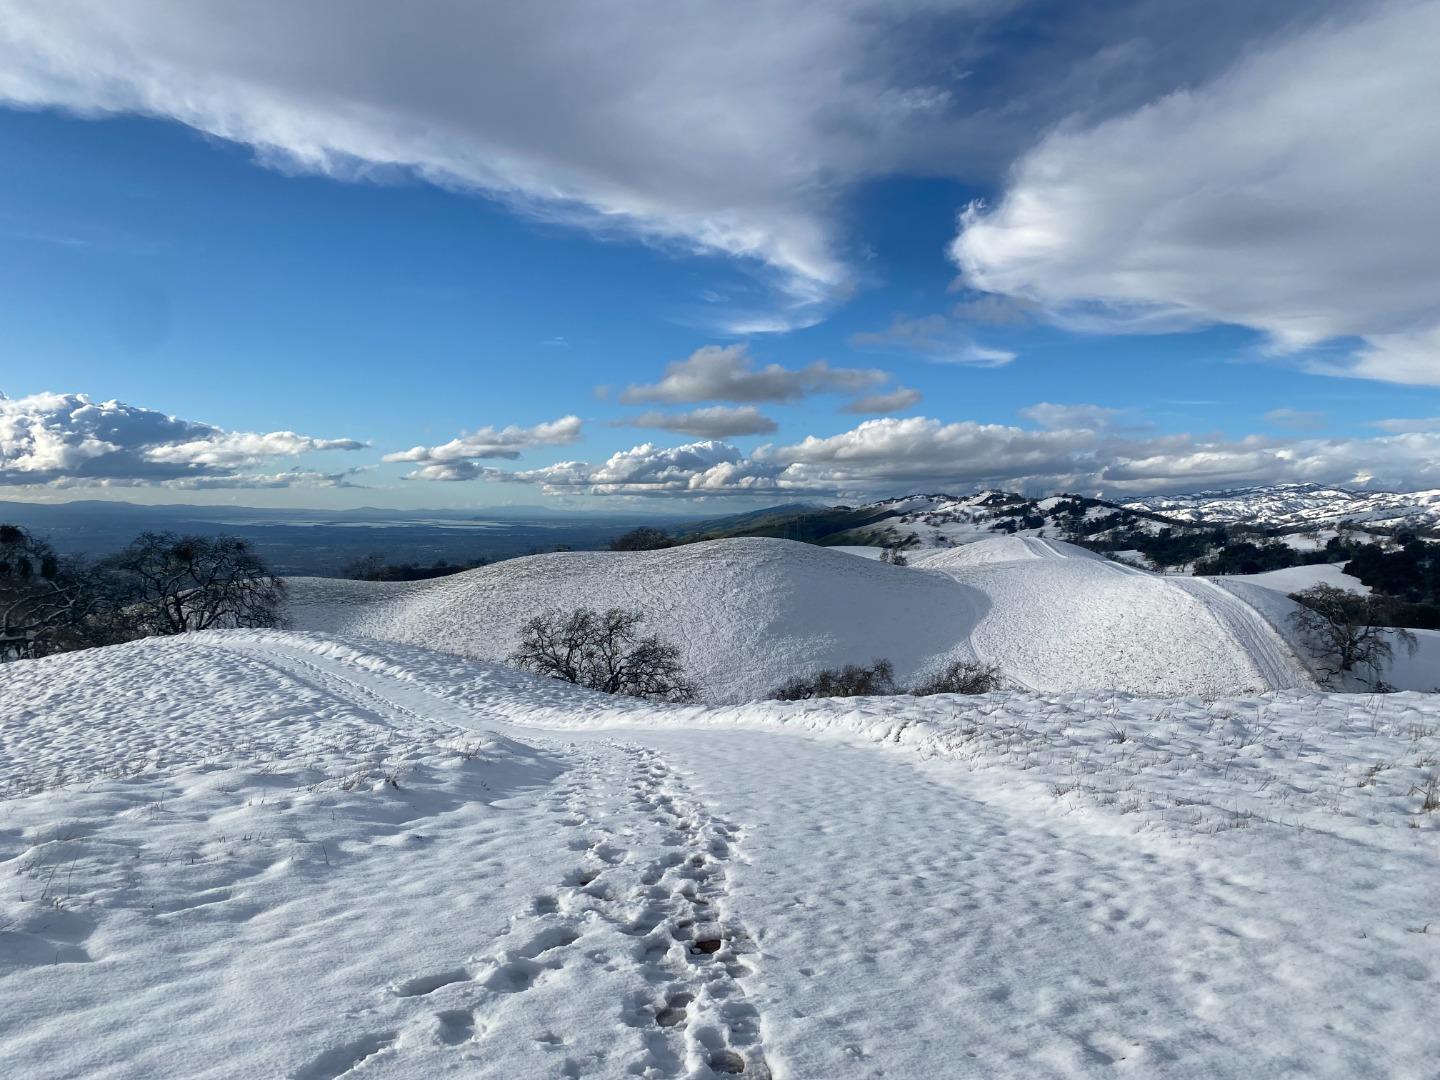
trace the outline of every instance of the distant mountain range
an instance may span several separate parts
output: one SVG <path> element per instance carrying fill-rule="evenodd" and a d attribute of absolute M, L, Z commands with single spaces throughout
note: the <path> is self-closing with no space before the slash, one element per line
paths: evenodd
<path fill-rule="evenodd" d="M 1126 508 L 1161 514 L 1174 520 L 1199 524 L 1236 524 L 1295 530 L 1331 527 L 1346 523 L 1388 530 L 1404 527 L 1432 529 L 1440 524 L 1440 490 L 1404 493 L 1360 491 L 1316 484 L 1287 484 L 1131 500 L 1123 504 Z"/>
<path fill-rule="evenodd" d="M 691 525 L 686 539 L 740 536 L 775 536 L 831 546 L 907 543 L 924 547 L 948 547 L 999 533 L 1062 536 L 1100 542 L 1136 533 L 1188 533 L 1218 526 L 1269 534 L 1313 532 L 1346 523 L 1383 533 L 1411 527 L 1427 533 L 1440 527 L 1440 490 L 1410 493 L 1369 492 L 1312 484 L 1291 484 L 1138 499 L 1118 502 L 1073 495 L 1057 495 L 1036 499 L 1009 492 L 990 490 L 969 495 L 917 494 L 853 506 L 783 505 Z"/>

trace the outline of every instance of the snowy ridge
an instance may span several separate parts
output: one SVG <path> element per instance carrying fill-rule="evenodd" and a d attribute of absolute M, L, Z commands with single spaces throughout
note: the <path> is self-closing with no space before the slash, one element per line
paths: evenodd
<path fill-rule="evenodd" d="M 1440 526 L 1440 490 L 1405 493 L 1359 491 L 1313 484 L 1288 484 L 1137 499 L 1124 504 L 1128 509 L 1156 512 L 1179 521 L 1208 524 L 1243 524 L 1281 528 L 1311 528 L 1330 527 L 1344 523 L 1366 524 L 1384 528 Z"/>
<path fill-rule="evenodd" d="M 291 617 L 294 628 L 416 644 L 483 659 L 502 660 L 514 646 L 522 621 L 537 610 L 578 606 L 639 608 L 647 613 L 648 627 L 681 647 L 687 668 L 699 679 L 710 702 L 737 702 L 763 697 L 792 674 L 883 657 L 892 660 L 902 684 L 934 670 L 950 659 L 976 657 L 997 664 L 1016 685 L 1052 689 L 1116 689 L 1157 694 L 1232 693 L 1313 685 L 1305 665 L 1235 608 L 1244 604 L 1222 591 L 1190 593 L 1170 579 L 1116 563 L 1074 545 L 1028 536 L 1003 536 L 918 556 L 911 567 L 885 566 L 825 548 L 763 538 L 723 540 L 652 552 L 574 553 L 531 557 L 412 586 L 294 578 Z"/>
<path fill-rule="evenodd" d="M 1189 587 L 1188 579 L 1158 575 L 1105 559 L 1088 549 L 1035 537 L 1005 537 L 923 556 L 916 563 L 927 571 L 942 573 L 980 592 L 989 600 L 989 610 L 971 633 L 975 653 L 999 665 L 1022 685 L 1034 688 L 1116 688 L 1156 694 L 1216 693 L 1312 686 L 1308 667 L 1265 619 L 1225 590 Z"/>

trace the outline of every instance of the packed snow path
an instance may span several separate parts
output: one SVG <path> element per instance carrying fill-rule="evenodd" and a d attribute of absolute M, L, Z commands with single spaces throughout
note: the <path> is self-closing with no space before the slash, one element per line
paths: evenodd
<path fill-rule="evenodd" d="M 1308 673 L 1302 661 L 1271 625 L 1254 607 L 1230 591 L 1222 584 L 1208 577 L 1167 577 L 1170 583 L 1207 603 L 1211 612 L 1230 634 L 1245 645 L 1250 657 L 1271 689 L 1302 685 L 1308 680 Z"/>
<path fill-rule="evenodd" d="M 624 706 L 416 650 L 371 652 L 291 635 L 212 635 L 63 657 L 6 671 L 5 756 L 33 764 L 0 805 L 0 901 L 0 1057 L 8 1074 L 32 1077 L 285 1076 L 306 1080 L 383 1077 L 1062 1077 L 1128 1074 L 1149 1077 L 1429 1077 L 1440 1045 L 1431 1020 L 1439 961 L 1434 833 L 1429 821 L 1367 832 L 1349 816 L 1330 828 L 1263 821 L 1219 831 L 1142 828 L 1145 810 L 1087 813 L 1054 791 L 1069 769 L 986 769 L 909 748 L 910 719 L 891 724 L 891 746 L 815 734 L 775 730 L 766 706 L 704 712 Z M 1225 771 L 1242 774 L 1285 749 L 1268 725 L 1231 717 L 1240 750 Z M 1114 740 L 1118 761 L 1155 749 L 1175 757 L 1159 726 Z M 1396 731 L 1435 727 L 1435 705 L 1413 694 L 1396 706 Z M 1188 779 L 1189 806 L 1229 822 L 1220 787 Z M 1299 746 L 1295 792 L 1330 767 L 1314 743 Z M 1337 800 L 1366 799 L 1387 780 L 1379 768 L 1348 779 Z M 52 746 L 60 768 L 96 770 L 56 786 L 39 773 Z M 520 716 L 576 729 L 546 733 L 510 722 Z M 958 735 L 980 716 L 949 702 Z M 864 702 L 831 704 L 833 712 L 890 708 Z M 1377 797 L 1366 813 L 1394 815 Z"/>

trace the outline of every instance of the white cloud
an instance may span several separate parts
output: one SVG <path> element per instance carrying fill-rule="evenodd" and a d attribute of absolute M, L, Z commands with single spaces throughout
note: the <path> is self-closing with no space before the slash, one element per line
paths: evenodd
<path fill-rule="evenodd" d="M 244 486 L 245 473 L 274 460 L 319 451 L 361 449 L 365 444 L 352 439 L 320 439 L 287 431 L 266 433 L 228 432 L 208 424 L 176 418 L 159 412 L 115 401 L 94 402 L 84 394 L 43 393 L 15 399 L 0 397 L 0 485 L 95 485 L 198 484 L 203 480 L 210 486 Z"/>
<path fill-rule="evenodd" d="M 1109 428 L 1122 414 L 1122 410 L 1090 404 L 1059 404 L 1047 402 L 1041 402 L 1018 410 L 1020 416 L 1048 429 L 1083 428 L 1096 429 Z"/>
<path fill-rule="evenodd" d="M 891 378 L 886 372 L 873 369 L 834 368 L 821 359 L 799 369 L 788 369 L 774 363 L 759 368 L 744 343 L 728 346 L 703 346 L 686 359 L 668 364 L 663 378 L 654 385 L 631 385 L 620 396 L 621 402 L 684 404 L 711 401 L 746 403 L 794 401 L 818 393 L 859 393 L 880 386 Z"/>
<path fill-rule="evenodd" d="M 1328 419 L 1326 412 L 1298 410 L 1288 407 L 1281 407 L 1268 411 L 1263 415 L 1263 419 L 1276 426 L 1297 430 L 1317 430 L 1324 427 Z"/>
<path fill-rule="evenodd" d="M 964 491 L 988 485 L 1032 492 L 1074 490 L 1121 495 L 1172 492 L 1241 485 L 1310 481 L 1393 489 L 1440 487 L 1440 434 L 1412 433 L 1365 439 L 1276 438 L 1254 435 L 1235 440 L 1179 434 L 1147 436 L 1122 435 L 1089 427 L 1034 431 L 1012 426 L 918 418 L 875 418 L 832 437 L 809 437 L 793 445 L 762 448 L 747 456 L 729 444 L 710 440 L 667 449 L 647 443 L 616 454 L 600 464 L 572 461 L 515 474 L 490 469 L 488 478 L 539 485 L 549 494 L 688 497 L 813 494 L 847 498 L 891 495 L 913 491 Z"/>
<path fill-rule="evenodd" d="M 539 446 L 568 445 L 578 441 L 582 432 L 582 420 L 576 415 L 567 415 L 556 420 L 525 427 L 509 425 L 501 429 L 486 426 L 434 447 L 416 446 L 408 450 L 388 453 L 381 459 L 386 462 L 411 462 L 422 466 L 406 476 L 416 479 L 455 481 L 473 479 L 487 474 L 476 462 L 486 459 L 517 459 L 523 450 Z"/>
<path fill-rule="evenodd" d="M 1396 434 L 1432 432 L 1440 431 L 1440 417 L 1427 417 L 1423 418 L 1394 418 L 1374 422 L 1371 426 Z"/>
<path fill-rule="evenodd" d="M 919 403 L 922 398 L 920 391 L 904 387 L 896 387 L 895 389 L 861 396 L 846 404 L 840 411 L 853 414 L 868 414 L 891 413 L 905 410 Z"/>
<path fill-rule="evenodd" d="M 1435 214 L 1434 177 L 1440 173 L 1440 128 L 1433 115 L 1440 88 L 1434 43 L 1440 39 L 1440 0 L 1398 0 L 1361 6 L 1359 18 L 1323 21 L 1280 44 L 1253 51 L 1221 76 L 1100 123 L 1061 125 L 1021 159 L 997 205 L 970 207 L 951 250 L 968 286 L 1041 305 L 1057 320 L 1079 328 L 1145 332 L 1227 322 L 1260 330 L 1281 353 L 1357 336 L 1367 343 L 1344 361 L 1305 359 L 1311 370 L 1415 384 L 1440 384 L 1440 215 Z"/>
<path fill-rule="evenodd" d="M 850 339 L 853 347 L 915 353 L 932 362 L 987 367 L 1003 366 L 1016 358 L 1013 351 L 979 345 L 950 323 L 945 315 L 935 314 L 918 318 L 896 317 L 888 328 L 882 331 L 856 333 Z"/>
<path fill-rule="evenodd" d="M 599 465 L 577 462 L 567 462 L 511 475 L 514 480 L 540 485 L 546 493 L 659 497 L 697 497 L 710 495 L 757 494 L 773 493 L 778 487 L 775 476 L 779 468 L 757 456 L 747 457 L 734 447 L 720 441 L 703 441 L 672 448 L 661 448 L 647 443 L 616 453 Z"/>
<path fill-rule="evenodd" d="M 61 106 L 89 113 L 131 112 L 168 118 L 254 148 L 262 161 L 346 178 L 404 168 L 436 183 L 481 191 L 554 219 L 753 260 L 776 273 L 790 309 L 768 320 L 780 326 L 824 302 L 851 277 L 833 233 L 831 203 L 840 188 L 933 155 L 953 112 L 947 91 L 927 84 L 903 46 L 911 6 L 859 0 L 820 4 L 743 0 L 690 3 L 644 0 L 619 5 L 464 3 L 404 4 L 331 0 L 239 6 L 220 0 L 8 0 L 0 27 L 0 98 L 27 106 Z M 945 14 L 994 7 L 992 0 L 961 0 Z"/>
<path fill-rule="evenodd" d="M 624 426 L 660 429 L 705 439 L 713 439 L 772 433 L 778 429 L 775 421 L 761 413 L 753 406 L 730 407 L 726 406 L 712 406 L 676 413 L 648 411 L 618 423 Z"/>

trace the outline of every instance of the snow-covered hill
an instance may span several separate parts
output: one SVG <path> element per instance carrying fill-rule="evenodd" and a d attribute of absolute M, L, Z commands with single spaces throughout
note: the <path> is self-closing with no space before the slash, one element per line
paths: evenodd
<path fill-rule="evenodd" d="M 1314 484 L 1285 484 L 1279 485 L 1146 498 L 1125 503 L 1129 509 L 1159 513 L 1179 521 L 1210 524 L 1241 524 L 1274 528 L 1313 529 L 1351 523 L 1379 528 L 1418 527 L 1433 528 L 1440 524 L 1440 490 L 1405 493 L 1360 491 Z"/>
<path fill-rule="evenodd" d="M 639 609 L 647 614 L 646 629 L 681 647 L 687 671 L 699 681 L 709 701 L 736 701 L 763 697 L 793 673 L 887 657 L 904 679 L 935 669 L 951 658 L 969 656 L 966 636 L 982 612 L 984 600 L 965 585 L 822 548 L 780 540 L 745 538 L 646 552 L 564 552 L 512 560 L 432 581 L 401 584 L 291 578 L 290 620 L 294 628 L 374 637 L 440 649 L 489 660 L 502 660 L 516 647 L 521 625 L 538 611 L 579 607 Z"/>
<path fill-rule="evenodd" d="M 995 537 L 921 557 L 908 567 L 891 567 L 829 549 L 762 537 L 716 541 L 651 552 L 560 553 L 515 560 L 433 581 L 401 584 L 293 578 L 291 620 L 295 628 L 404 642 L 497 661 L 513 650 L 522 621 L 546 607 L 620 607 L 644 610 L 650 628 L 681 647 L 687 668 L 699 679 L 710 702 L 735 702 L 760 698 L 793 674 L 877 658 L 891 659 L 902 682 L 933 670 L 949 659 L 977 656 L 996 664 L 1018 685 L 1050 690 L 1111 689 L 1154 694 L 1221 694 L 1310 685 L 1310 676 L 1276 626 L 1224 589 L 1120 566 L 1073 545 L 1025 537 Z"/>
<path fill-rule="evenodd" d="M 1440 1053 L 1431 989 L 1440 979 L 1435 879 L 1440 813 L 1424 809 L 1440 748 L 1440 696 L 1288 693 L 1206 699 L 1060 693 L 672 707 L 607 698 L 482 662 L 401 645 L 291 633 L 230 631 L 157 639 L 0 667 L 0 1073 L 29 1080 L 273 1077 L 295 1080 L 566 1077 L 612 1080 L 994 1077 L 1428 1077 Z"/>

